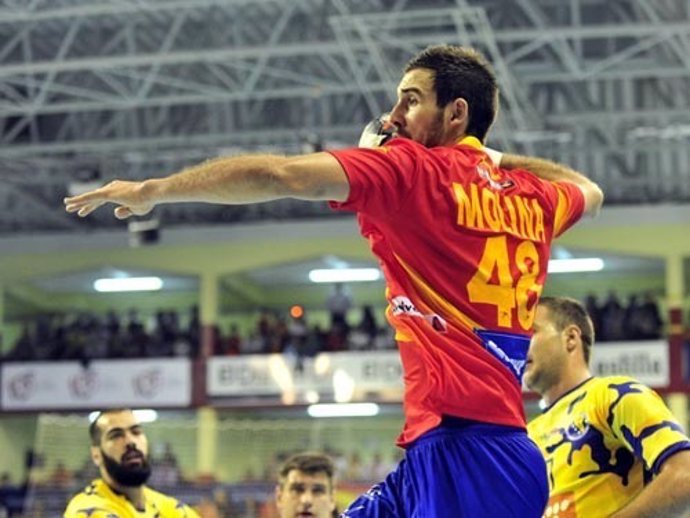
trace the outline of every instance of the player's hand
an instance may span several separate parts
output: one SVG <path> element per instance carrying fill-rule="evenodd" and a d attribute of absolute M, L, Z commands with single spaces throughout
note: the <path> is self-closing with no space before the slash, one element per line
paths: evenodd
<path fill-rule="evenodd" d="M 117 219 L 125 219 L 132 215 L 141 216 L 150 212 L 155 204 L 146 195 L 144 191 L 144 182 L 136 182 L 115 180 L 98 189 L 79 195 L 63 199 L 67 213 L 76 213 L 81 217 L 85 217 L 98 208 L 107 203 L 113 203 L 118 205 L 113 212 Z"/>
<path fill-rule="evenodd" d="M 503 153 L 497 150 L 484 146 L 483 149 L 484 151 L 489 157 L 492 161 L 495 166 L 500 166 L 503 155 Z"/>
<path fill-rule="evenodd" d="M 377 148 L 396 136 L 397 132 L 395 125 L 389 122 L 389 113 L 384 113 L 367 124 L 362 133 L 358 145 L 359 147 L 368 148 Z"/>

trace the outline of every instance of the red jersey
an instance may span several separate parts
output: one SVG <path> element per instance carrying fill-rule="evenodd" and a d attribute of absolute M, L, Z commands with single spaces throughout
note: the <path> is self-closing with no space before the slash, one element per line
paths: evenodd
<path fill-rule="evenodd" d="M 544 284 L 552 240 L 576 222 L 584 212 L 584 196 L 575 184 L 543 181 L 527 171 L 495 168 L 475 137 L 467 137 L 454 147 L 428 148 L 409 139 L 398 138 L 375 150 L 358 148 L 331 152 L 343 167 L 349 179 L 350 193 L 345 203 L 330 202 L 334 209 L 357 211 L 360 228 L 380 262 L 387 283 L 388 320 L 395 329 L 403 366 L 405 389 L 405 427 L 397 442 L 405 446 L 436 425 L 447 415 L 509 426 L 525 426 L 520 380 L 536 306 Z M 520 341 L 518 354 L 511 352 L 512 345 L 500 346 L 503 337 Z"/>

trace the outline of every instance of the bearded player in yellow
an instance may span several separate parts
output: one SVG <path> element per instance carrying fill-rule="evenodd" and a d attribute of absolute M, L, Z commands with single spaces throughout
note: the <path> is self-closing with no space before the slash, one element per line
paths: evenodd
<path fill-rule="evenodd" d="M 94 481 L 70 501 L 64 514 L 64 518 L 200 518 L 195 511 L 173 498 L 144 486 L 152 471 L 148 459 L 148 441 L 141 425 L 130 409 L 103 410 L 91 424 L 89 431 L 91 439 L 91 458 L 100 470 L 101 478 Z"/>
<path fill-rule="evenodd" d="M 528 387 L 541 394 L 547 406 L 546 410 L 528 425 L 529 434 L 539 447 L 545 457 L 549 473 L 550 499 L 544 515 L 549 518 L 602 517 L 631 518 L 687 516 L 690 509 L 690 441 L 660 397 L 655 392 L 631 378 L 622 376 L 593 377 L 589 369 L 589 358 L 594 339 L 592 322 L 583 306 L 573 299 L 542 297 L 537 308 L 524 379 Z"/>

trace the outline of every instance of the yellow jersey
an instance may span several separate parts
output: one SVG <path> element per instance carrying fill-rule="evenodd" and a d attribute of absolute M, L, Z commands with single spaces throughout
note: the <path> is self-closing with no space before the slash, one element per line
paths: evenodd
<path fill-rule="evenodd" d="M 74 496 L 69 503 L 64 514 L 64 518 L 199 518 L 198 514 L 193 509 L 171 497 L 144 486 L 145 504 L 145 511 L 138 511 L 126 497 L 116 492 L 100 479 L 96 479 L 81 492 Z"/>
<path fill-rule="evenodd" d="M 539 447 L 546 460 L 550 489 L 550 498 L 544 516 L 549 518 L 606 517 L 621 509 L 651 480 L 667 457 L 680 450 L 690 449 L 690 441 L 658 394 L 628 376 L 592 377 L 562 396 L 527 426 L 529 434 Z"/>

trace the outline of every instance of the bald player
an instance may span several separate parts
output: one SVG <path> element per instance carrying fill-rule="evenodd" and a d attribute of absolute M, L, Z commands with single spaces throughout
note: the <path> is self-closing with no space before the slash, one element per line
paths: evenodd
<path fill-rule="evenodd" d="M 130 409 L 114 409 L 101 411 L 89 427 L 91 445 L 90 452 L 93 462 L 100 470 L 100 478 L 93 481 L 86 488 L 71 499 L 64 513 L 65 518 L 200 518 L 195 511 L 171 497 L 153 490 L 145 485 L 151 474 L 148 441 L 141 424 Z"/>

